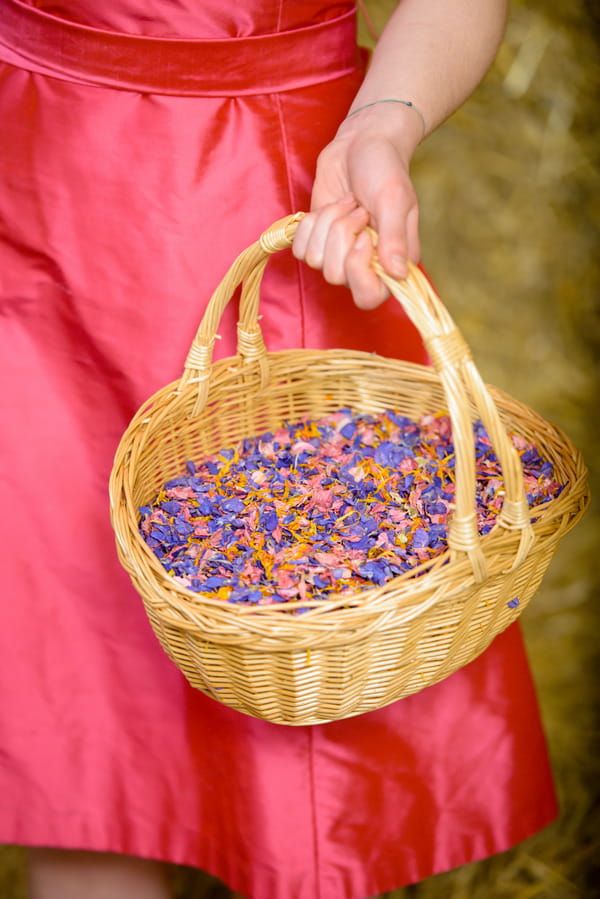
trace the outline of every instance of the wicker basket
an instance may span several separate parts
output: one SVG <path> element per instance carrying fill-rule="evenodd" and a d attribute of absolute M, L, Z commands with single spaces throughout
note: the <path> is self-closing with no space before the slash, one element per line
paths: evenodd
<path fill-rule="evenodd" d="M 258 322 L 259 286 L 270 254 L 290 246 L 300 214 L 279 221 L 239 256 L 210 301 L 186 361 L 182 378 L 153 395 L 136 414 L 119 444 L 110 483 L 111 510 L 119 557 L 141 596 L 158 641 L 193 686 L 217 700 L 246 714 L 286 725 L 318 724 L 374 710 L 440 681 L 482 653 L 493 639 L 520 615 L 536 591 L 559 542 L 583 514 L 589 501 L 586 472 L 581 456 L 561 431 L 500 390 L 484 386 L 462 336 L 424 276 L 413 266 L 406 281 L 394 282 L 375 264 L 377 272 L 421 332 L 433 363 L 432 368 L 353 351 L 299 349 L 267 353 Z M 186 462 L 306 415 L 321 417 L 342 407 L 370 413 L 393 409 L 412 418 L 446 409 L 450 413 L 456 454 L 456 505 L 449 531 L 448 552 L 377 588 L 300 605 L 311 608 L 302 615 L 290 614 L 294 603 L 250 607 L 223 602 L 182 588 L 167 574 L 138 532 L 139 507 L 151 501 L 165 481 L 182 473 Z M 482 419 L 503 470 L 505 501 L 496 526 L 486 537 L 478 536 L 475 513 L 475 458 L 472 421 Z M 530 440 L 555 467 L 556 477 L 566 486 L 559 497 L 530 512 L 526 503 L 520 460 L 507 435 L 508 429 Z M 212 349 L 222 312 L 239 283 L 242 287 L 237 356 L 212 364 Z"/>

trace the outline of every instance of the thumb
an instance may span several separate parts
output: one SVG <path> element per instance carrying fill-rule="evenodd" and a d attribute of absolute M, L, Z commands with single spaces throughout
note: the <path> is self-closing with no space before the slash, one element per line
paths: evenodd
<path fill-rule="evenodd" d="M 407 179 L 404 184 L 398 184 L 376 203 L 372 215 L 375 228 L 378 234 L 378 245 L 377 252 L 381 265 L 393 278 L 405 278 L 408 273 L 408 261 L 416 263 L 420 260 L 419 217 L 417 197 L 411 182 Z"/>

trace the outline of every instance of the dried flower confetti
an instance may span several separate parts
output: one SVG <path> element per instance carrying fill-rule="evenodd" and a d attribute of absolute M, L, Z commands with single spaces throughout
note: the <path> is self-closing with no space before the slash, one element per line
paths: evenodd
<path fill-rule="evenodd" d="M 243 441 L 201 460 L 188 460 L 185 472 L 167 482 L 151 504 L 140 509 L 140 533 L 174 580 L 192 591 L 233 603 L 258 604 L 326 599 L 332 595 L 376 587 L 445 551 L 447 544 L 447 526 L 455 495 L 454 456 L 449 418 L 445 414 L 425 415 L 417 422 L 391 411 L 366 415 L 345 408 L 320 419 L 307 419 Z M 503 484 L 499 464 L 482 424 L 474 424 L 477 473 L 477 515 L 480 534 L 489 533 L 502 506 Z M 563 489 L 555 480 L 551 463 L 543 460 L 535 447 L 517 435 L 512 439 L 522 459 L 529 506 L 549 501 Z"/>

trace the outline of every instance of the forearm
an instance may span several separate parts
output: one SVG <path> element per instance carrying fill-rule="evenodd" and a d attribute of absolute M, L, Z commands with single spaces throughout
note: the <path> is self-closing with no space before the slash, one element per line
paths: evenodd
<path fill-rule="evenodd" d="M 430 133 L 465 101 L 486 74 L 496 54 L 504 33 L 508 0 L 400 0 L 376 46 L 367 75 L 352 105 L 353 109 L 375 100 L 394 98 L 411 101 L 421 110 L 426 122 L 426 132 Z M 415 111 L 398 109 L 394 110 L 406 124 L 406 139 L 412 143 L 411 152 L 424 134 L 421 123 Z"/>

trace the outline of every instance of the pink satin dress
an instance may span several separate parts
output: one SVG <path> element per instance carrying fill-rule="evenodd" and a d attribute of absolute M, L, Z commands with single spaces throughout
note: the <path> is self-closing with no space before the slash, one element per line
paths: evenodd
<path fill-rule="evenodd" d="M 179 375 L 206 301 L 236 255 L 278 217 L 308 206 L 317 153 L 332 137 L 363 76 L 364 61 L 355 44 L 355 11 L 349 0 L 301 0 L 293 3 L 205 0 L 0 0 L 0 339 L 2 426 L 2 571 L 0 649 L 0 842 L 113 851 L 201 867 L 251 899 L 361 899 L 508 848 L 545 826 L 556 814 L 556 802 L 536 700 L 519 630 L 512 626 L 479 659 L 440 684 L 374 713 L 336 723 L 299 729 L 273 725 L 235 712 L 192 690 L 159 647 L 138 597 L 117 560 L 108 512 L 107 483 L 116 445 L 131 416 L 146 397 Z M 422 343 L 392 301 L 372 313 L 357 311 L 345 289 L 332 287 L 286 253 L 269 265 L 262 296 L 263 327 L 269 348 L 347 346 L 422 361 Z M 234 309 L 221 326 L 220 356 L 234 350 Z"/>

